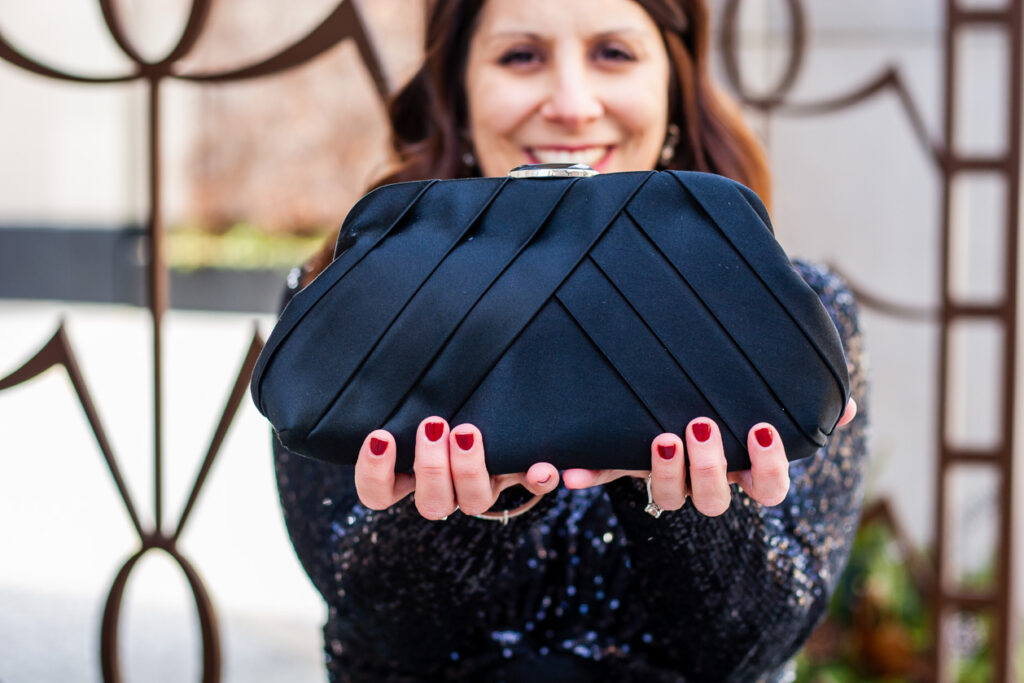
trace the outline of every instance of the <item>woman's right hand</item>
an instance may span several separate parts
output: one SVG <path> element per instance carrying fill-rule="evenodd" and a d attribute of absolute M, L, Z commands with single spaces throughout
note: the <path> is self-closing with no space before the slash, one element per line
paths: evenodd
<path fill-rule="evenodd" d="M 446 421 L 438 417 L 428 417 L 417 428 L 413 474 L 394 472 L 396 449 L 394 437 L 384 429 L 371 432 L 364 441 L 355 466 L 355 483 L 358 496 L 364 506 L 377 510 L 387 509 L 415 490 L 415 506 L 422 516 L 431 520 L 440 520 L 453 513 L 457 507 L 466 514 L 480 514 L 490 509 L 504 489 L 520 484 L 537 496 L 554 490 L 559 482 L 559 473 L 551 463 L 534 463 L 526 473 L 489 476 L 485 465 L 483 440 L 480 431 L 473 424 L 462 424 L 450 430 Z"/>

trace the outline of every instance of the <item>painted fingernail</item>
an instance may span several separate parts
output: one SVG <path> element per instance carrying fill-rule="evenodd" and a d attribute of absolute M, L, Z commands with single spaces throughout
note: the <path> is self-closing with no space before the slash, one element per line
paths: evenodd
<path fill-rule="evenodd" d="M 693 434 L 697 441 L 703 443 L 709 440 L 711 433 L 710 424 L 703 422 L 698 422 L 693 425 L 692 430 Z"/>
<path fill-rule="evenodd" d="M 425 425 L 424 432 L 429 441 L 436 442 L 441 438 L 443 434 L 444 428 L 443 424 L 439 422 L 430 422 Z"/>
<path fill-rule="evenodd" d="M 384 440 L 374 437 L 370 441 L 370 450 L 373 455 L 380 456 L 384 454 L 389 444 Z"/>
<path fill-rule="evenodd" d="M 763 427 L 755 431 L 755 437 L 759 445 L 764 448 L 767 448 L 771 446 L 773 441 L 773 430 L 767 427 Z"/>
<path fill-rule="evenodd" d="M 464 451 L 468 451 L 473 447 L 474 441 L 474 433 L 457 433 L 454 437 L 459 448 Z"/>
<path fill-rule="evenodd" d="M 669 460 L 673 458 L 675 454 L 676 448 L 675 444 L 659 444 L 657 448 L 660 457 L 666 460 Z"/>

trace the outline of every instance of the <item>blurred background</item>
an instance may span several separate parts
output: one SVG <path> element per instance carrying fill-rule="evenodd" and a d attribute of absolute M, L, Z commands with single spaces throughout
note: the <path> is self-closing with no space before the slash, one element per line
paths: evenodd
<path fill-rule="evenodd" d="M 1019 208 L 1020 121 L 1010 114 L 1021 87 L 1007 57 L 1023 38 L 998 20 L 1020 14 L 1020 0 L 963 0 L 956 6 L 990 18 L 951 33 L 944 0 L 710 0 L 716 17 L 715 69 L 724 88 L 739 97 L 769 152 L 775 180 L 772 215 L 778 237 L 789 254 L 834 264 L 859 291 L 871 365 L 873 430 L 865 523 L 830 616 L 800 657 L 800 679 L 809 681 L 928 680 L 936 676 L 931 652 L 943 651 L 951 680 L 988 681 L 998 679 L 999 605 L 1005 602 L 1012 628 L 1024 612 L 1024 563 L 1001 575 L 1008 539 L 1020 547 L 1020 506 L 1003 508 L 1011 454 L 1018 454 L 1024 403 L 1019 397 L 1022 343 L 1006 352 L 1008 304 L 1001 322 L 976 312 L 968 322 L 942 323 L 951 303 L 1017 302 L 1006 287 Z M 174 528 L 200 468 L 255 330 L 269 335 L 287 271 L 312 253 L 390 162 L 383 99 L 417 68 L 423 22 L 422 0 L 363 0 L 356 5 L 371 51 L 339 35 L 312 59 L 272 75 L 214 83 L 170 77 L 161 81 L 160 208 L 170 286 L 170 309 L 163 318 L 163 526 Z M 49 340 L 62 321 L 143 524 L 153 524 L 153 329 L 146 298 L 149 209 L 149 82 L 89 83 L 50 79 L 0 58 L 0 378 L 16 370 Z M 100 624 L 111 581 L 139 543 L 66 372 L 54 370 L 0 393 L 0 682 L 100 681 Z M 218 616 L 224 681 L 323 681 L 320 626 L 325 611 L 287 541 L 273 483 L 269 428 L 245 396 L 177 546 L 202 576 Z M 191 591 L 175 561 L 160 552 L 144 554 L 127 585 L 121 617 L 120 661 L 126 680 L 175 681 L 199 679 L 203 648 Z M 224 74 L 253 65 L 303 39 L 340 6 L 337 0 L 217 0 L 193 49 L 173 66 L 173 74 Z M 98 78 L 134 73 L 134 64 L 111 38 L 98 1 L 0 0 L 0 37 L 19 53 L 63 72 Z M 182 0 L 121 0 L 112 3 L 132 44 L 149 60 L 161 58 L 178 42 L 192 3 Z M 944 583 L 952 590 L 992 592 L 993 600 L 949 602 L 940 639 L 932 617 L 940 516 Z M 943 512 L 939 514 L 939 451 L 970 452 L 946 473 Z M 980 162 L 948 181 L 951 156 L 1015 160 L 997 168 Z M 946 144 L 947 72 L 955 89 L 953 138 Z M 943 269 L 943 220 L 949 216 L 951 265 Z M 1022 659 L 1014 635 L 1008 660 Z"/>

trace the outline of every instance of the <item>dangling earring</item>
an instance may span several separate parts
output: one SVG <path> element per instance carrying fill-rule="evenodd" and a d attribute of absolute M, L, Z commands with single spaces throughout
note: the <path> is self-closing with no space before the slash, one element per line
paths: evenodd
<path fill-rule="evenodd" d="M 679 143 L 680 139 L 680 130 L 677 124 L 672 123 L 667 126 L 666 138 L 659 158 L 660 164 L 665 167 L 668 167 L 674 159 L 676 152 L 676 147 Z"/>
<path fill-rule="evenodd" d="M 474 149 L 473 142 L 468 129 L 464 129 L 459 132 L 459 136 L 460 146 L 465 150 L 461 156 L 461 160 L 465 168 L 471 172 L 475 172 L 477 167 L 477 161 L 473 149 Z"/>

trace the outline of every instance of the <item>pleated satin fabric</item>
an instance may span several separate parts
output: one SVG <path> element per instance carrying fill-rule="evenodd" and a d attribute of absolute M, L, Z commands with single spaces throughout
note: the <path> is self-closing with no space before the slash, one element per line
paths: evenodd
<path fill-rule="evenodd" d="M 730 470 L 747 469 L 746 433 L 762 420 L 775 425 L 791 460 L 809 456 L 825 445 L 849 398 L 849 380 L 839 335 L 816 295 L 804 282 L 776 241 L 763 203 L 750 189 L 721 176 L 692 172 L 652 171 L 598 175 L 590 178 L 482 178 L 402 183 L 379 188 L 360 200 L 344 221 L 333 263 L 287 305 L 256 365 L 251 384 L 252 397 L 288 449 L 317 459 L 352 464 L 366 435 L 381 427 L 396 436 L 398 471 L 411 471 L 416 427 L 423 418 L 438 414 L 454 426 L 468 421 L 481 429 L 490 474 L 522 472 L 542 460 L 558 467 L 650 469 L 650 440 L 665 430 L 682 434 L 690 419 L 704 415 L 720 426 Z"/>

